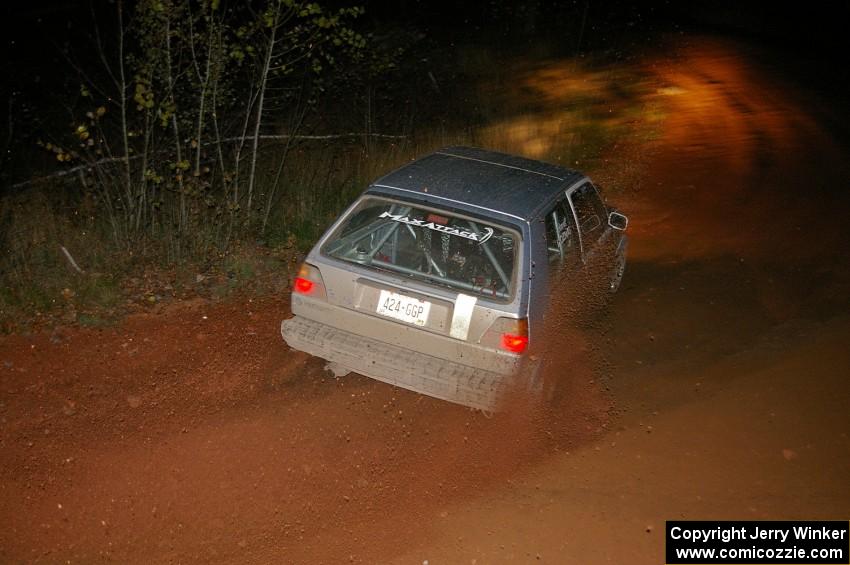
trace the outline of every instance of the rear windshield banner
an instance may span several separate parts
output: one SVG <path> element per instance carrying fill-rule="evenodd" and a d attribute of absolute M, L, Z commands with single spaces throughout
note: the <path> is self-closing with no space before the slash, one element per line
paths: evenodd
<path fill-rule="evenodd" d="M 388 218 L 394 221 L 417 227 L 420 227 L 464 238 L 480 243 L 484 243 L 491 238 L 494 232 L 493 228 L 485 227 L 483 234 L 477 233 L 463 229 L 431 222 L 421 219 L 409 218 L 411 217 L 399 214 L 393 214 L 388 211 L 382 213 L 378 218 Z"/>

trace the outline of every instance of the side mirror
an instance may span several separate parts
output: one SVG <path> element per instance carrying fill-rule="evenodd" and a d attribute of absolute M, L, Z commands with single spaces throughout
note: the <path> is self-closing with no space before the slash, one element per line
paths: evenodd
<path fill-rule="evenodd" d="M 613 228 L 620 231 L 625 231 L 627 227 L 629 222 L 628 217 L 621 213 L 615 211 L 611 211 L 609 215 L 608 220 L 609 225 Z"/>

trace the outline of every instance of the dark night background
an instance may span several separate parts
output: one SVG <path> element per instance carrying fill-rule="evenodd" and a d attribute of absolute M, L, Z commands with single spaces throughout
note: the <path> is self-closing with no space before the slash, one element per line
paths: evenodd
<path fill-rule="evenodd" d="M 402 96 L 421 90 L 423 75 L 418 68 L 437 67 L 451 74 L 458 44 L 478 45 L 505 55 L 569 56 L 584 53 L 603 53 L 612 58 L 629 59 L 673 34 L 706 33 L 741 39 L 768 48 L 764 53 L 783 73 L 830 97 L 833 104 L 845 104 L 850 70 L 847 60 L 847 27 L 850 5 L 846 2 L 774 3 L 721 1 L 673 2 L 630 2 L 608 1 L 459 3 L 444 1 L 365 2 L 366 13 L 357 26 L 381 37 L 402 31 L 411 47 L 402 62 L 411 75 L 401 77 L 398 84 L 386 84 L 387 91 L 400 91 Z M 112 2 L 50 1 L 27 3 L 7 2 L 3 7 L 3 75 L 2 90 L 4 131 L 9 132 L 10 115 L 14 127 L 12 154 L 32 146 L 49 121 L 62 118 L 58 101 L 76 82 L 59 50 L 69 48 L 81 61 L 92 56 L 90 31 L 93 18 L 100 21 L 106 35 L 112 22 Z M 2 174 L 8 181 L 25 179 L 31 167 L 5 161 Z M 50 162 L 36 152 L 28 155 L 27 161 L 50 167 Z"/>

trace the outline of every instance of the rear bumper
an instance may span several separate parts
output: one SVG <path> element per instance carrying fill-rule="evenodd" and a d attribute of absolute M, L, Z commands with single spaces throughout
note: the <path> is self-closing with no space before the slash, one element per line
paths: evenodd
<path fill-rule="evenodd" d="M 484 410 L 495 410 L 502 396 L 513 380 L 511 374 L 501 374 L 452 362 L 355 334 L 298 316 L 282 321 L 281 334 L 285 342 L 293 348 L 344 366 L 360 374 L 403 388 L 448 401 Z"/>

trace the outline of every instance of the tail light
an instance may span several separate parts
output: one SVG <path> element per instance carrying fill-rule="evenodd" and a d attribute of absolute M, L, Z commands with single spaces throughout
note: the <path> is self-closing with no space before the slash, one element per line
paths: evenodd
<path fill-rule="evenodd" d="M 320 299 L 324 300 L 327 298 L 325 286 L 319 269 L 307 263 L 303 263 L 300 268 L 293 282 L 293 293 Z"/>
<path fill-rule="evenodd" d="M 528 336 L 508 333 L 502 334 L 501 344 L 502 348 L 513 353 L 520 354 L 527 348 L 528 342 Z"/>
<path fill-rule="evenodd" d="M 528 332 L 528 324 L 526 319 L 521 319 L 501 317 L 496 319 L 482 337 L 480 344 L 501 349 L 517 355 L 522 354 L 527 348 L 529 343 Z"/>

